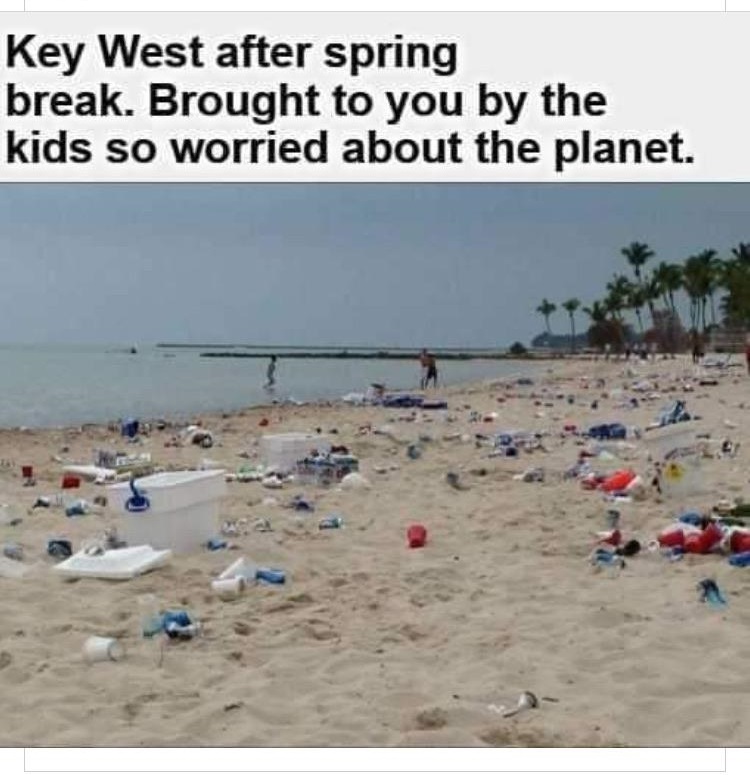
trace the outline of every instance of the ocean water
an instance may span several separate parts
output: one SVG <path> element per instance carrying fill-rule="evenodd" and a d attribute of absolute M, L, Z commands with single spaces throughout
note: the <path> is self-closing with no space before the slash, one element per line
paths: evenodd
<path fill-rule="evenodd" d="M 307 400 L 338 398 L 350 392 L 364 392 L 372 382 L 381 382 L 394 389 L 414 389 L 420 377 L 417 361 L 317 359 L 279 359 L 276 376 L 277 384 L 273 397 L 263 389 L 267 359 L 201 358 L 197 349 L 142 348 L 133 356 L 123 346 L 32 346 L 0 345 L 0 427 L 50 427 L 112 421 L 124 417 L 181 419 L 195 413 L 236 409 L 270 402 L 271 398 Z M 476 360 L 439 362 L 441 383 L 448 384 L 531 373 L 533 366 L 527 362 Z"/>

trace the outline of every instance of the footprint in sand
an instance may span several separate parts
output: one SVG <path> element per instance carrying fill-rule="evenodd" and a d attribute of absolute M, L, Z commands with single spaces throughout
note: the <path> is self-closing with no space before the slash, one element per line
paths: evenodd
<path fill-rule="evenodd" d="M 423 710 L 418 713 L 415 719 L 416 729 L 423 731 L 440 729 L 446 726 L 448 722 L 448 717 L 446 712 L 438 707 Z"/>

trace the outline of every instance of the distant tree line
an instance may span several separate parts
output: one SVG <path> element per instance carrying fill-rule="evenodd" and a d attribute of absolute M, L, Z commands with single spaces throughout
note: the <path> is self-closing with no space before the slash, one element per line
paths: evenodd
<path fill-rule="evenodd" d="M 583 307 L 578 298 L 567 299 L 558 305 L 568 315 L 570 328 L 570 349 L 574 351 L 581 341 L 576 335 L 576 312 L 580 309 L 588 317 L 587 342 L 591 347 L 604 348 L 608 345 L 618 352 L 635 338 L 648 343 L 655 342 L 664 352 L 675 352 L 686 347 L 689 341 L 705 335 L 714 327 L 746 329 L 750 326 L 750 243 L 738 243 L 724 259 L 713 249 L 706 249 L 685 259 L 682 263 L 661 262 L 648 272 L 648 265 L 655 257 L 654 251 L 645 243 L 633 242 L 620 251 L 632 271 L 632 278 L 623 273 L 616 273 L 606 285 L 604 296 Z M 535 310 L 544 318 L 547 337 L 554 339 L 550 326 L 550 318 L 559 310 L 557 305 L 545 297 Z M 678 302 L 682 297 L 687 301 L 689 334 L 681 317 Z M 628 313 L 634 314 L 638 329 L 636 336 L 625 318 Z"/>

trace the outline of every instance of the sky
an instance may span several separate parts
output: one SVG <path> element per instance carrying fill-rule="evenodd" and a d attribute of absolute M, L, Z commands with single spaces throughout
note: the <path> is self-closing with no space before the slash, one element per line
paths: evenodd
<path fill-rule="evenodd" d="M 156 342 L 435 347 L 505 347 L 517 340 L 526 343 L 545 326 L 535 309 L 544 296 L 557 303 L 574 296 L 586 304 L 602 296 L 605 282 L 616 272 L 628 270 L 619 250 L 632 241 L 648 242 L 659 260 L 679 261 L 710 246 L 725 256 L 739 241 L 750 241 L 750 185 L 433 184 L 119 185 L 0 185 L 0 341 L 10 343 L 152 343 Z M 560 310 L 552 319 L 553 331 L 568 332 L 568 317 Z"/>

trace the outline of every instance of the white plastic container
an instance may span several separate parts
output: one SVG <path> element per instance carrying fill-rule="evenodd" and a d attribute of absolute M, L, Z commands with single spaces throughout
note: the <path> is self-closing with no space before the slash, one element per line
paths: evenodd
<path fill-rule="evenodd" d="M 260 450 L 263 463 L 270 469 L 281 472 L 288 473 L 294 470 L 297 462 L 309 456 L 313 450 L 323 454 L 329 453 L 331 446 L 330 441 L 324 436 L 316 434 L 300 433 L 285 433 L 273 435 L 264 435 L 260 442 Z"/>
<path fill-rule="evenodd" d="M 137 491 L 147 499 L 148 505 L 142 510 L 132 510 L 132 491 L 128 482 L 114 485 L 108 488 L 111 505 L 121 514 L 117 532 L 130 546 L 149 545 L 156 549 L 170 549 L 176 552 L 188 552 L 197 550 L 211 538 L 215 536 L 218 528 L 219 502 L 226 491 L 225 474 L 223 470 L 185 471 L 156 474 L 136 480 L 135 485 Z"/>

